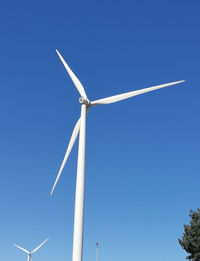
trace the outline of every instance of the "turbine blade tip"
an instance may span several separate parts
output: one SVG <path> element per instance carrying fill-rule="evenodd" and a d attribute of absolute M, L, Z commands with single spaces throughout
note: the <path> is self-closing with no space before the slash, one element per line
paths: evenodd
<path fill-rule="evenodd" d="M 61 57 L 60 53 L 59 53 L 58 49 L 55 49 L 58 56 Z"/>
<path fill-rule="evenodd" d="M 50 195 L 51 197 L 53 193 L 55 188 L 55 183 L 50 193 Z"/>
<path fill-rule="evenodd" d="M 180 83 L 185 82 L 185 80 L 179 80 L 181 81 L 177 81 Z"/>

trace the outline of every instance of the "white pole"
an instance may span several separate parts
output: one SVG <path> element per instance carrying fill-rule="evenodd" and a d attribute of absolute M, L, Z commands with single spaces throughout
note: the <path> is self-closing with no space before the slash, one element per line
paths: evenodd
<path fill-rule="evenodd" d="M 99 243 L 96 243 L 96 261 L 98 261 L 98 247 Z"/>
<path fill-rule="evenodd" d="M 74 223 L 73 248 L 72 261 L 82 261 L 83 236 L 84 213 L 84 195 L 85 173 L 85 153 L 86 131 L 86 104 L 82 103 L 81 108 L 81 118 L 80 129 L 79 140 L 78 159 L 77 170 L 76 189 L 75 202 Z"/>

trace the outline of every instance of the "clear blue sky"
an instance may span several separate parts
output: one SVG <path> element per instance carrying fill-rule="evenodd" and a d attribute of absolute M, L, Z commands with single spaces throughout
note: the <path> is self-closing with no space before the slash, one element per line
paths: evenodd
<path fill-rule="evenodd" d="M 79 95 L 56 54 L 55 47 L 59 50 L 83 84 L 88 96 L 92 100 L 167 82 L 185 79 L 186 83 L 143 95 L 111 105 L 93 108 L 88 114 L 87 129 L 84 261 L 95 261 L 95 242 L 99 242 L 99 261 L 121 260 L 132 261 L 182 261 L 185 257 L 185 253 L 178 244 L 177 238 L 181 236 L 183 231 L 183 223 L 189 222 L 188 211 L 199 207 L 199 185 L 200 181 L 199 150 L 200 145 L 199 136 L 200 131 L 199 114 L 200 85 L 199 81 L 200 55 L 200 26 L 200 1 L 165 1 L 151 0 L 129 1 L 125 0 L 113 1 L 45 1 L 10 1 L 1 2 L 0 15 L 0 30 L 1 34 L 0 49 L 0 84 L 1 88 L 0 103 L 0 174 L 1 178 L 0 199 L 0 260 L 9 261 L 13 260 L 17 261 L 26 260 L 26 255 L 12 245 L 16 243 L 30 250 L 49 236 L 50 241 L 33 256 L 35 261 L 71 260 L 77 152 L 77 142 L 72 152 L 52 198 L 49 194 L 66 149 L 73 127 L 80 114 Z"/>

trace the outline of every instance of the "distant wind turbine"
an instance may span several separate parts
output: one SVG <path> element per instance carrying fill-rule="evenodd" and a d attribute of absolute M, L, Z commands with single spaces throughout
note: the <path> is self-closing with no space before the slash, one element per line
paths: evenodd
<path fill-rule="evenodd" d="M 82 261 L 83 236 L 84 210 L 84 195 L 85 173 L 85 154 L 86 132 L 86 116 L 89 109 L 93 106 L 113 103 L 136 96 L 141 94 L 170 86 L 184 82 L 184 80 L 164 84 L 139 90 L 129 92 L 93 101 L 89 100 L 82 85 L 79 80 L 72 71 L 67 64 L 57 49 L 56 51 L 58 55 L 69 75 L 80 95 L 79 101 L 81 105 L 81 115 L 75 126 L 65 155 L 59 171 L 51 191 L 51 196 L 53 192 L 61 174 L 65 165 L 69 155 L 79 133 L 79 143 L 78 156 L 77 171 L 76 188 L 75 203 L 74 226 L 73 244 L 73 248 L 72 261 Z"/>
<path fill-rule="evenodd" d="M 13 245 L 16 247 L 20 249 L 26 253 L 28 254 L 28 256 L 27 261 L 31 261 L 31 255 L 37 251 L 40 247 L 48 241 L 48 239 L 47 239 L 32 251 L 30 252 L 23 248 L 15 244 Z"/>

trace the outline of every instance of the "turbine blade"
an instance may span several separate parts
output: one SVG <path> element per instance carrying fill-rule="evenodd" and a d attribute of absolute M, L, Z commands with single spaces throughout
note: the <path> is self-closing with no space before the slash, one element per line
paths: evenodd
<path fill-rule="evenodd" d="M 59 179 L 65 165 L 72 148 L 74 144 L 79 133 L 80 127 L 80 117 L 76 124 L 72 133 L 72 135 L 66 152 L 62 163 L 59 171 L 55 181 L 52 189 L 50 194 L 51 196 Z"/>
<path fill-rule="evenodd" d="M 178 81 L 164 84 L 155 86 L 153 87 L 146 88 L 139 90 L 129 92 L 122 94 L 117 95 L 106 98 L 101 99 L 94 101 L 91 102 L 91 105 L 95 105 L 108 104 L 113 103 L 129 98 L 148 92 L 163 88 L 174 85 L 184 82 L 186 80 L 181 80 L 183 81 Z"/>
<path fill-rule="evenodd" d="M 57 49 L 56 50 L 56 51 L 59 57 L 68 73 L 75 86 L 82 97 L 87 98 L 87 96 L 83 87 L 79 80 L 72 71 L 63 58 Z"/>
<path fill-rule="evenodd" d="M 14 245 L 14 246 L 20 249 L 28 254 L 30 254 L 27 250 L 15 244 Z"/>
<path fill-rule="evenodd" d="M 31 254 L 35 252 L 44 244 L 49 240 L 47 239 L 43 242 L 30 253 Z"/>

